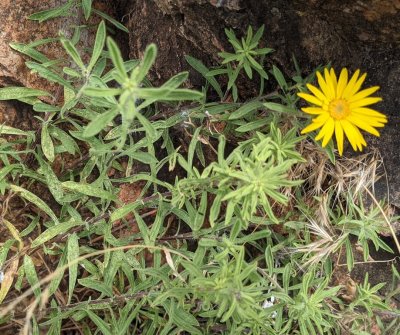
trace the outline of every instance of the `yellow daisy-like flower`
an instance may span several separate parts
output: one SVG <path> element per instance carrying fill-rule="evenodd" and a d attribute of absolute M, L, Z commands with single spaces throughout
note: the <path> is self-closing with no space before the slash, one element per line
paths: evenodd
<path fill-rule="evenodd" d="M 383 114 L 366 107 L 382 100 L 380 97 L 369 97 L 379 89 L 379 85 L 359 91 L 366 77 L 366 73 L 360 76 L 360 70 L 357 70 L 353 75 L 349 81 L 347 68 L 342 69 L 338 80 L 333 69 L 328 70 L 324 68 L 324 77 L 317 71 L 318 87 L 307 83 L 307 87 L 312 94 L 300 93 L 297 95 L 313 105 L 312 107 L 301 108 L 305 113 L 315 115 L 311 124 L 302 130 L 302 134 L 308 133 L 320 128 L 322 128 L 314 140 L 322 140 L 322 146 L 326 147 L 335 132 L 335 134 L 338 150 L 341 156 L 343 152 L 344 134 L 345 134 L 354 150 L 362 150 L 366 143 L 364 138 L 359 128 L 376 136 L 381 135 L 375 128 L 384 126 L 387 121 L 387 117 Z"/>

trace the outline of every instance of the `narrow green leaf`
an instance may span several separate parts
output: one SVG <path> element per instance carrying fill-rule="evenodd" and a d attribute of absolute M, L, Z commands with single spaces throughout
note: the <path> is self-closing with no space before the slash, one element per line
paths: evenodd
<path fill-rule="evenodd" d="M 86 20 L 88 20 L 91 14 L 92 6 L 92 0 L 82 0 L 82 7 L 84 15 Z"/>
<path fill-rule="evenodd" d="M 94 8 L 92 8 L 92 12 L 95 13 L 101 17 L 108 21 L 116 27 L 121 30 L 127 33 L 129 33 L 129 30 L 123 25 L 108 15 L 102 12 L 97 10 Z"/>
<path fill-rule="evenodd" d="M 229 116 L 229 120 L 232 120 L 242 118 L 246 116 L 252 112 L 262 107 L 262 103 L 259 101 L 254 101 L 245 104 L 235 111 Z"/>
<path fill-rule="evenodd" d="M 10 43 L 10 47 L 15 50 L 23 54 L 28 56 L 33 59 L 41 63 L 45 63 L 49 61 L 49 59 L 43 54 L 32 47 L 29 46 L 21 43 Z"/>
<path fill-rule="evenodd" d="M 116 200 L 116 196 L 109 192 L 97 187 L 87 184 L 79 183 L 71 181 L 67 181 L 62 183 L 62 186 L 68 190 L 71 191 L 83 194 L 90 196 L 102 198 L 110 200 Z"/>
<path fill-rule="evenodd" d="M 4 125 L 0 125 L 0 134 L 11 135 L 18 135 L 27 136 L 31 136 L 33 135 L 32 132 L 28 131 L 24 131 L 13 127 Z"/>
<path fill-rule="evenodd" d="M 34 204 L 40 209 L 44 212 L 57 224 L 59 223 L 57 216 L 54 213 L 50 208 L 44 201 L 34 194 L 27 190 L 21 187 L 12 184 L 8 186 L 14 191 L 14 192 L 19 193 L 21 197 Z"/>
<path fill-rule="evenodd" d="M 142 88 L 137 91 L 137 97 L 144 99 L 154 99 L 154 101 L 173 101 L 194 100 L 198 100 L 203 98 L 203 93 L 197 91 L 186 89 L 177 89 L 171 90 L 173 89 L 159 88 Z M 143 106 L 141 104 L 138 108 Z"/>
<path fill-rule="evenodd" d="M 46 103 L 45 103 L 40 102 L 33 105 L 33 110 L 37 112 L 58 112 L 62 109 L 60 107 L 56 106 L 50 105 Z"/>
<path fill-rule="evenodd" d="M 64 39 L 62 39 L 61 42 L 64 48 L 77 65 L 81 68 L 82 71 L 85 71 L 86 69 L 84 64 L 80 56 L 78 51 L 75 47 L 71 42 L 71 41 Z"/>
<path fill-rule="evenodd" d="M 42 45 L 51 43 L 60 41 L 58 37 L 54 37 L 52 38 L 46 38 L 33 41 L 30 43 L 26 45 L 31 48 L 35 48 Z"/>
<path fill-rule="evenodd" d="M 139 66 L 139 70 L 135 78 L 138 83 L 142 82 L 152 66 L 153 65 L 157 55 L 157 48 L 155 44 L 151 44 L 146 47 L 143 58 Z"/>
<path fill-rule="evenodd" d="M 108 325 L 105 321 L 90 310 L 88 309 L 85 310 L 85 311 L 89 317 L 98 328 L 101 332 L 101 334 L 106 335 L 113 335 Z"/>
<path fill-rule="evenodd" d="M 206 75 L 206 77 L 213 77 L 217 75 L 226 74 L 228 73 L 228 70 L 225 68 L 221 69 L 217 69 L 209 71 Z"/>
<path fill-rule="evenodd" d="M 82 224 L 82 222 L 74 220 L 68 220 L 70 221 L 63 222 L 51 227 L 46 230 L 35 239 L 32 243 L 31 248 L 34 248 L 39 246 L 45 243 L 58 235 L 62 234 L 66 234 L 70 229 L 76 226 L 78 226 Z"/>
<path fill-rule="evenodd" d="M 207 80 L 217 93 L 220 98 L 222 99 L 223 97 L 223 93 L 221 88 L 218 82 L 215 78 L 211 76 L 207 76 L 207 75 L 210 71 L 201 61 L 197 59 L 190 56 L 185 56 L 186 61 L 197 71 L 204 76 L 206 80 Z"/>
<path fill-rule="evenodd" d="M 67 244 L 67 259 L 69 264 L 68 269 L 69 267 L 69 272 L 68 305 L 71 301 L 75 285 L 77 279 L 78 267 L 78 263 L 74 262 L 79 256 L 79 245 L 78 238 L 75 232 L 73 234 L 69 236 Z"/>
<path fill-rule="evenodd" d="M 162 204 L 162 200 L 160 200 L 156 217 L 153 223 L 149 234 L 149 238 L 152 245 L 154 245 L 155 242 L 160 233 L 161 228 L 165 219 L 166 212 L 167 211 L 163 210 Z"/>
<path fill-rule="evenodd" d="M 286 80 L 285 80 L 283 75 L 279 68 L 277 68 L 274 64 L 272 72 L 279 85 L 283 90 L 287 90 L 288 86 Z"/>
<path fill-rule="evenodd" d="M 36 71 L 40 76 L 52 82 L 54 82 L 67 87 L 71 89 L 73 89 L 73 88 L 69 82 L 57 74 L 51 71 L 46 67 L 43 65 L 33 62 L 25 62 L 26 66 L 32 70 Z"/>
<path fill-rule="evenodd" d="M 50 19 L 70 14 L 69 9 L 73 6 L 74 2 L 73 0 L 69 0 L 68 2 L 63 5 L 62 6 L 43 11 L 35 13 L 29 16 L 30 21 L 31 20 L 36 20 L 40 22 L 40 23 Z"/>
<path fill-rule="evenodd" d="M 27 255 L 25 255 L 24 258 L 24 269 L 26 278 L 31 287 L 32 287 L 38 284 L 39 280 L 36 272 L 34 264 L 31 258 Z M 38 285 L 33 291 L 36 298 L 40 297 L 41 293 L 41 289 Z"/>
<path fill-rule="evenodd" d="M 120 50 L 115 42 L 109 36 L 107 39 L 107 46 L 113 63 L 118 72 L 118 73 L 122 79 L 127 79 L 128 77 L 126 72 L 125 71 L 124 63 Z"/>
<path fill-rule="evenodd" d="M 139 112 L 136 116 L 146 131 L 146 133 L 149 139 L 156 139 L 157 137 L 157 132 L 150 121 L 144 116 L 141 114 Z"/>
<path fill-rule="evenodd" d="M 34 97 L 27 97 L 23 98 L 19 98 L 18 101 L 20 101 L 26 104 L 34 106 L 33 105 L 40 102 L 40 100 L 38 98 Z"/>
<path fill-rule="evenodd" d="M 78 279 L 78 283 L 82 286 L 87 287 L 101 293 L 106 296 L 111 297 L 114 295 L 112 289 L 102 281 L 97 280 L 89 278 L 84 278 L 82 279 Z"/>
<path fill-rule="evenodd" d="M 184 310 L 184 309 L 173 303 L 171 303 L 168 312 L 168 314 L 173 323 L 175 324 L 181 329 L 185 331 L 190 334 L 196 335 L 200 335 L 203 333 L 196 327 L 197 325 L 198 328 L 199 324 L 196 318 L 191 314 Z"/>
<path fill-rule="evenodd" d="M 125 260 L 124 253 L 122 250 L 118 250 L 111 253 L 110 261 L 109 261 L 105 270 L 104 271 L 104 275 L 103 280 L 104 284 L 110 288 L 110 290 L 112 290 L 113 284 L 115 277 L 123 262 Z"/>
<path fill-rule="evenodd" d="M 43 159 L 39 156 L 38 159 L 40 165 L 40 169 L 39 172 L 45 177 L 47 184 L 48 188 L 53 196 L 57 202 L 61 204 L 63 203 L 63 199 L 64 193 L 61 184 L 56 175 L 48 163 Z"/>
<path fill-rule="evenodd" d="M 188 153 L 188 157 L 187 159 L 189 167 L 192 167 L 193 165 L 193 161 L 194 157 L 195 149 L 199 141 L 199 136 L 202 129 L 202 127 L 198 127 L 195 131 L 193 135 L 192 139 L 189 145 Z"/>
<path fill-rule="evenodd" d="M 260 55 L 265 55 L 270 53 L 274 51 L 274 49 L 268 48 L 260 48 L 262 49 L 257 49 L 257 54 Z"/>
<path fill-rule="evenodd" d="M 243 65 L 244 65 L 244 69 L 249 79 L 252 79 L 253 73 L 252 74 L 252 69 L 250 65 L 246 60 Z"/>
<path fill-rule="evenodd" d="M 154 164 L 158 163 L 158 161 L 156 157 L 149 153 L 140 151 L 134 151 L 136 152 L 131 152 L 127 155 L 130 157 L 135 160 L 139 161 L 145 164 Z"/>
<path fill-rule="evenodd" d="M 252 38 L 250 43 L 248 44 L 258 43 L 260 39 L 263 34 L 265 26 L 263 24 L 257 31 L 255 35 Z"/>
<path fill-rule="evenodd" d="M 104 21 L 102 21 L 99 25 L 96 35 L 95 43 L 94 46 L 91 59 L 89 64 L 87 70 L 90 74 L 91 69 L 92 70 L 100 56 L 104 48 L 105 41 L 106 35 L 106 27 Z M 91 0 L 89 0 L 91 6 Z"/>
<path fill-rule="evenodd" d="M 250 45 L 253 37 L 253 30 L 251 26 L 248 26 L 245 42 L 242 38 L 242 44 L 245 45 Z"/>
<path fill-rule="evenodd" d="M 115 117 L 117 114 L 117 112 L 114 108 L 114 110 L 110 110 L 106 112 L 99 115 L 88 124 L 84 130 L 82 135 L 83 137 L 88 138 L 96 135 L 100 132 L 106 127 L 110 125 L 111 122 Z"/>
<path fill-rule="evenodd" d="M 8 175 L 12 170 L 17 169 L 21 169 L 21 165 L 17 164 L 11 164 L 1 168 L 0 169 L 0 181 Z"/>
<path fill-rule="evenodd" d="M 266 103 L 264 103 L 264 105 L 267 109 L 278 112 L 283 113 L 295 113 L 296 111 L 294 108 L 283 105 L 278 103 L 268 102 Z"/>
<path fill-rule="evenodd" d="M 178 87 L 184 82 L 187 80 L 189 74 L 187 71 L 176 74 L 172 77 L 166 82 L 162 85 L 162 88 L 171 88 L 173 89 Z"/>
<path fill-rule="evenodd" d="M 68 67 L 63 67 L 63 72 L 68 75 L 74 78 L 81 78 L 82 76 L 82 74 Z"/>
<path fill-rule="evenodd" d="M 247 59 L 256 71 L 257 70 L 260 74 L 260 70 L 262 72 L 264 72 L 263 68 L 262 68 L 261 64 L 259 64 L 250 54 L 249 56 L 248 54 Z"/>
<path fill-rule="evenodd" d="M 350 272 L 353 270 L 354 266 L 354 255 L 352 250 L 352 246 L 349 239 L 347 238 L 345 239 L 346 253 L 346 262 L 349 273 Z"/>
<path fill-rule="evenodd" d="M 260 119 L 258 120 L 257 120 L 246 123 L 243 125 L 235 129 L 238 132 L 246 132 L 255 130 L 267 125 L 267 123 L 265 119 Z"/>
<path fill-rule="evenodd" d="M 194 100 L 198 100 L 203 98 L 203 93 L 201 92 L 196 91 L 187 89 L 175 89 L 169 93 L 165 100 L 170 101 L 175 101 Z M 163 100 L 165 99 L 161 99 L 159 100 Z"/>
<path fill-rule="evenodd" d="M 73 155 L 77 152 L 79 152 L 79 148 L 77 144 L 73 138 L 67 133 L 63 130 L 57 127 L 51 127 L 50 132 L 50 134 L 60 142 L 67 152 Z"/>
<path fill-rule="evenodd" d="M 42 90 L 40 90 L 24 87 L 6 87 L 4 88 L 0 88 L 0 100 L 10 100 L 23 98 L 30 97 L 47 96 L 51 95 L 47 92 Z"/>
<path fill-rule="evenodd" d="M 110 219 L 111 222 L 114 222 L 121 219 L 127 215 L 135 210 L 141 204 L 138 202 L 133 202 L 131 203 L 125 204 L 125 205 L 117 209 L 111 214 Z"/>
<path fill-rule="evenodd" d="M 64 94 L 64 106 L 66 106 L 73 102 L 75 97 L 76 97 L 75 91 L 67 87 L 65 87 L 63 88 Z M 62 115 L 64 115 L 63 113 Z"/>
<path fill-rule="evenodd" d="M 51 162 L 53 162 L 55 158 L 54 145 L 48 130 L 48 123 L 44 123 L 42 127 L 41 134 L 41 144 L 43 152 L 46 158 Z"/>
<path fill-rule="evenodd" d="M 64 248 L 64 250 L 62 254 L 59 259 L 56 270 L 55 269 L 55 274 L 51 281 L 49 285 L 49 295 L 51 295 L 55 293 L 59 286 L 64 276 L 65 269 L 62 267 L 64 267 L 66 263 L 67 253 L 67 248 Z"/>
<path fill-rule="evenodd" d="M 238 76 L 241 69 L 241 68 L 239 65 L 237 68 L 228 72 L 229 81 L 228 82 L 228 89 L 230 89 L 236 87 L 235 82 Z M 233 100 L 236 102 L 237 100 L 237 98 Z M 237 93 L 236 94 L 237 96 Z"/>
<path fill-rule="evenodd" d="M 151 245 L 150 238 L 150 231 L 147 225 L 140 215 L 135 211 L 134 212 L 135 219 L 140 230 L 141 236 L 143 237 L 145 246 L 146 245 Z"/>

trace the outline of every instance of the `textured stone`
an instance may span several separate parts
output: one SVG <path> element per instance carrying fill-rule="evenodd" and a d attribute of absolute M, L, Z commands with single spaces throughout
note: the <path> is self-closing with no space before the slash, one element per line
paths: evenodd
<path fill-rule="evenodd" d="M 25 61 L 32 59 L 12 49 L 9 44 L 13 42 L 27 44 L 45 38 L 59 37 L 61 32 L 65 37 L 72 37 L 75 26 L 87 23 L 79 11 L 68 16 L 49 20 L 41 23 L 27 19 L 32 14 L 65 4 L 65 0 L 38 1 L 34 0 L 2 0 L 0 15 L 0 87 L 13 86 L 22 86 L 46 90 L 53 94 L 57 93 L 57 85 L 41 78 L 25 66 Z M 32 124 L 32 120 L 28 122 L 26 117 L 32 118 L 33 113 L 27 113 L 26 106 L 15 102 L 0 102 L 0 124 L 14 125 L 21 124 L 25 126 Z M 37 48 L 44 54 L 50 59 L 66 59 L 66 55 L 60 43 L 51 43 Z M 81 50 L 92 47 L 95 35 L 95 29 L 84 29 L 81 34 L 80 43 Z M 113 10 L 111 6 L 107 7 L 103 2 L 96 1 L 95 5 L 98 9 L 104 10 L 113 16 Z M 95 24 L 99 22 L 98 17 L 92 16 L 88 24 Z M 82 59 L 88 59 L 89 54 L 83 54 Z M 49 102 L 53 98 L 43 98 Z"/>
<path fill-rule="evenodd" d="M 52 0 L 44 2 L 32 0 L 3 0 L 0 16 L 0 86 L 23 86 L 44 89 L 50 89 L 48 81 L 40 79 L 27 68 L 24 63 L 27 58 L 9 46 L 10 42 L 29 43 L 41 39 L 51 37 L 58 37 L 58 32 L 63 30 L 72 20 L 76 21 L 78 17 L 67 18 L 51 20 L 41 23 L 27 19 L 31 14 L 66 3 L 60 0 Z M 54 43 L 44 46 L 40 51 L 50 58 L 60 58 L 63 54 L 59 45 Z"/>

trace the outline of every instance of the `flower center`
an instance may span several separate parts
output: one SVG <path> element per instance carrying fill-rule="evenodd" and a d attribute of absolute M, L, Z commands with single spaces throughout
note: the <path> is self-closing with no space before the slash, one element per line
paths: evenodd
<path fill-rule="evenodd" d="M 331 101 L 328 108 L 331 116 L 335 119 L 340 120 L 346 118 L 350 113 L 349 103 L 346 100 L 342 99 L 337 99 L 332 101 Z"/>

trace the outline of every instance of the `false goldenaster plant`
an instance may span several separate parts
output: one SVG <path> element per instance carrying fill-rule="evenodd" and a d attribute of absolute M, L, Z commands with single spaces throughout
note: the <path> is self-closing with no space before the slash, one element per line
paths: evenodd
<path fill-rule="evenodd" d="M 384 126 L 387 121 L 387 117 L 383 114 L 377 111 L 366 107 L 382 100 L 380 97 L 371 97 L 379 88 L 379 86 L 375 86 L 359 91 L 366 77 L 366 73 L 360 76 L 360 70 L 357 70 L 348 81 L 348 71 L 346 68 L 342 69 L 338 80 L 333 69 L 329 70 L 325 68 L 323 77 L 318 71 L 317 76 L 319 88 L 307 83 L 307 87 L 312 94 L 304 93 L 299 93 L 297 95 L 313 105 L 301 109 L 306 113 L 315 115 L 311 124 L 302 130 L 302 134 L 308 133 L 321 128 L 315 139 L 322 140 L 322 148 L 327 145 L 335 132 L 335 134 L 338 150 L 341 156 L 343 152 L 344 134 L 345 134 L 354 150 L 362 150 L 366 142 L 360 130 L 361 129 L 376 136 L 380 135 L 376 128 Z"/>

